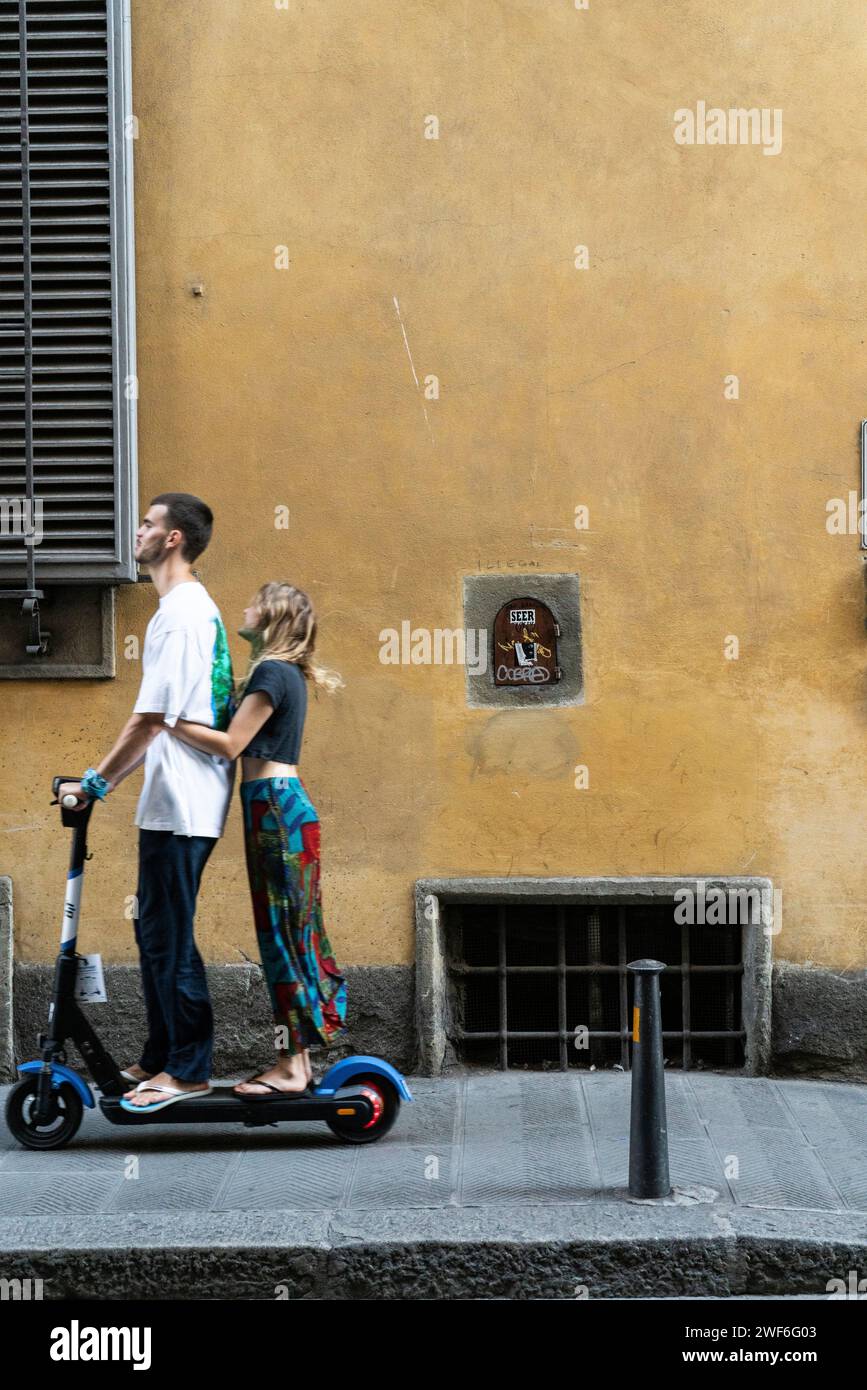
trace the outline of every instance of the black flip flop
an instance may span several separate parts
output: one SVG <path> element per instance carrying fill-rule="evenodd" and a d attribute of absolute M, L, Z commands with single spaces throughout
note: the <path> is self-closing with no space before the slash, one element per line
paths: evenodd
<path fill-rule="evenodd" d="M 308 1082 L 303 1091 L 295 1092 L 288 1092 L 262 1080 L 260 1076 L 254 1076 L 247 1079 L 247 1082 L 267 1087 L 269 1091 L 273 1092 L 282 1099 L 297 1099 L 313 1093 L 313 1086 Z M 239 1093 L 233 1088 L 233 1094 L 239 1099 L 246 1101 L 271 1101 L 275 1097 L 268 1095 L 261 1095 L 253 1093 Z"/>

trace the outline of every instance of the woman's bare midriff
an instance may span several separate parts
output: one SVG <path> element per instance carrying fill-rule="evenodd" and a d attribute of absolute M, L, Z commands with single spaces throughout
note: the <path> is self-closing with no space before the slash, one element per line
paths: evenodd
<path fill-rule="evenodd" d="M 298 766 L 257 758 L 242 756 L 242 782 L 263 778 L 280 777 L 298 777 Z"/>

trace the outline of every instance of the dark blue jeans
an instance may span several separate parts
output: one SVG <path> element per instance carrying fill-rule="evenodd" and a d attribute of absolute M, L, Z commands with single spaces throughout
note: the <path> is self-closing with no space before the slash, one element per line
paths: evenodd
<path fill-rule="evenodd" d="M 193 930 L 197 892 L 205 865 L 217 840 L 213 837 L 176 835 L 172 832 L 139 829 L 138 915 L 135 924 L 135 936 L 139 949 L 148 1031 L 139 1066 L 152 1075 L 164 1070 L 177 1079 L 194 1082 L 210 1080 L 213 1037 L 213 1015 L 204 964 L 194 941 Z"/>

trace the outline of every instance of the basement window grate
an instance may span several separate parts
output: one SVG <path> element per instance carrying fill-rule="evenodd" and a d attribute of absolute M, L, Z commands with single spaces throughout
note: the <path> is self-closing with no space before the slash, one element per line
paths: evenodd
<path fill-rule="evenodd" d="M 452 902 L 443 908 L 451 1020 L 448 1033 L 461 1062 L 510 1069 L 629 1068 L 633 982 L 627 962 L 650 957 L 666 962 L 660 979 L 664 1055 L 671 1067 L 743 1068 L 745 1059 L 741 993 L 744 969 L 741 926 L 681 924 L 674 919 L 674 902 L 654 904 L 550 905 Z"/>

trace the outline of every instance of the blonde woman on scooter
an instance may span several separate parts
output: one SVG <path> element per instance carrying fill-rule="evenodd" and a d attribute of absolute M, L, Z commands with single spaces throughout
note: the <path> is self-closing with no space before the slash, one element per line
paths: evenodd
<path fill-rule="evenodd" d="M 319 666 L 314 659 L 317 621 L 309 596 L 286 581 L 263 584 L 244 613 L 245 626 L 239 631 L 252 645 L 251 666 L 236 688 L 237 709 L 225 733 L 180 719 L 171 730 L 172 735 L 207 753 L 243 760 L 240 793 L 243 814 L 246 858 L 256 933 L 277 1033 L 277 1062 L 234 1088 L 248 1099 L 277 1093 L 302 1094 L 311 1088 L 310 1046 L 328 1046 L 346 1037 L 346 982 L 339 970 L 323 922 L 320 880 L 320 822 L 298 768 L 307 701 L 308 681 L 332 691 L 344 685 L 340 676 Z"/>

